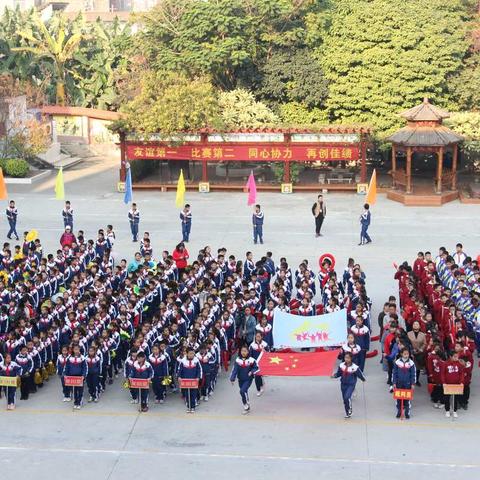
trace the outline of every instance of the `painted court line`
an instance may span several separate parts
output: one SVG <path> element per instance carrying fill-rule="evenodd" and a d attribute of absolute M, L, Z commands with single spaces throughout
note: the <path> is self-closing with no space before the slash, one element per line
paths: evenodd
<path fill-rule="evenodd" d="M 136 456 L 155 456 L 190 458 L 241 460 L 276 461 L 291 462 L 334 463 L 376 465 L 396 466 L 431 467 L 450 469 L 458 468 L 467 469 L 475 469 L 480 467 L 480 464 L 448 463 L 432 462 L 399 461 L 362 458 L 318 457 L 309 456 L 301 457 L 296 456 L 268 455 L 225 454 L 221 453 L 197 452 L 174 452 L 150 449 L 144 450 L 90 449 L 74 449 L 34 446 L 23 447 L 15 446 L 0 446 L 0 452 L 28 452 L 30 455 L 33 451 L 48 453 L 97 455 L 95 454 L 121 456 L 121 455 Z"/>
<path fill-rule="evenodd" d="M 345 427 L 366 425 L 372 427 L 379 426 L 405 428 L 430 428 L 454 430 L 480 430 L 480 423 L 464 423 L 447 420 L 443 422 L 402 421 L 374 420 L 370 419 L 366 421 L 362 417 L 348 419 L 299 417 L 276 415 L 271 416 L 252 413 L 252 415 L 246 416 L 239 414 L 224 415 L 203 413 L 198 412 L 193 416 L 182 413 L 175 413 L 167 411 L 157 412 L 151 410 L 146 414 L 140 416 L 147 421 L 149 417 L 162 418 L 168 418 L 192 421 L 226 421 L 278 423 L 291 424 L 341 425 Z M 73 411 L 69 409 L 18 409 L 14 412 L 0 411 L 0 419 L 4 415 L 12 418 L 25 415 L 51 415 L 97 417 L 138 417 L 138 411 L 115 411 L 89 410 Z"/>

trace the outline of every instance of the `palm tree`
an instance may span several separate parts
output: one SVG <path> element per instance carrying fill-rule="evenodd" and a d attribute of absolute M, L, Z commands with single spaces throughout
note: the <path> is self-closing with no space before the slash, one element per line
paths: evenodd
<path fill-rule="evenodd" d="M 72 59 L 77 48 L 83 37 L 82 32 L 70 32 L 63 17 L 58 17 L 58 21 L 52 23 L 50 30 L 42 21 L 36 13 L 34 16 L 34 24 L 36 28 L 35 35 L 31 32 L 27 31 L 19 31 L 17 34 L 27 42 L 27 46 L 12 48 L 12 51 L 21 52 L 29 52 L 39 59 L 46 58 L 51 60 L 56 79 L 56 103 L 60 105 L 65 105 L 65 85 L 66 75 L 68 70 L 66 64 Z"/>

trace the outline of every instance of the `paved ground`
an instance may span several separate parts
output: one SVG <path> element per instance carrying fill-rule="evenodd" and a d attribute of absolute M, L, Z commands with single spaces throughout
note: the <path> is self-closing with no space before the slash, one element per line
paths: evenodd
<path fill-rule="evenodd" d="M 237 388 L 232 388 L 223 375 L 210 402 L 202 405 L 194 416 L 187 415 L 178 397 L 171 395 L 163 406 L 154 405 L 147 414 L 138 415 L 119 379 L 110 387 L 99 403 L 74 413 L 69 405 L 62 403 L 57 378 L 51 381 L 28 402 L 21 402 L 15 412 L 0 411 L 0 478 L 18 477 L 85 479 L 86 475 L 95 479 L 168 478 L 193 478 L 311 479 L 353 476 L 357 479 L 444 478 L 452 476 L 459 480 L 480 474 L 480 461 L 477 454 L 480 437 L 480 389 L 477 376 L 472 390 L 471 409 L 453 423 L 431 407 L 424 386 L 416 392 L 413 417 L 409 422 L 395 421 L 393 403 L 377 358 L 368 361 L 366 371 L 369 381 L 359 387 L 352 420 L 344 421 L 338 382 L 327 378 L 302 378 L 267 379 L 267 391 L 263 397 L 253 399 L 251 415 L 240 416 L 240 404 Z M 467 253 L 480 254 L 479 236 L 476 225 L 480 207 L 452 203 L 441 208 L 407 208 L 388 201 L 382 195 L 373 210 L 372 245 L 358 248 L 358 218 L 363 198 L 346 194 L 327 194 L 328 210 L 323 239 L 314 238 L 310 207 L 315 196 L 304 194 L 260 194 L 259 199 L 265 210 L 265 246 L 253 246 L 250 237 L 250 210 L 246 205 L 246 195 L 215 193 L 204 195 L 188 193 L 187 198 L 193 207 L 194 220 L 189 250 L 193 252 L 208 244 L 215 248 L 224 246 L 241 258 L 249 248 L 258 256 L 268 249 L 274 252 L 275 259 L 285 255 L 294 267 L 305 257 L 314 264 L 322 253 L 333 252 L 342 268 L 350 255 L 360 262 L 367 274 L 367 289 L 374 302 L 374 314 L 388 295 L 396 293 L 392 262 L 413 259 L 418 249 L 451 248 L 458 241 L 463 241 Z M 65 173 L 67 194 L 76 212 L 76 228 L 84 228 L 89 237 L 107 223 L 113 223 L 117 234 L 117 256 L 130 258 L 136 249 L 129 239 L 125 207 L 120 194 L 115 193 L 116 172 L 112 163 L 101 164 L 96 160 Z M 17 200 L 20 213 L 18 230 L 39 229 L 46 252 L 55 249 L 62 229 L 61 204 L 53 199 L 54 176 L 31 188 L 10 185 L 9 194 Z M 179 239 L 178 211 L 174 207 L 174 193 L 134 193 L 142 215 L 140 231 L 150 230 L 155 253 L 172 248 Z M 6 225 L 0 224 L 4 235 Z"/>

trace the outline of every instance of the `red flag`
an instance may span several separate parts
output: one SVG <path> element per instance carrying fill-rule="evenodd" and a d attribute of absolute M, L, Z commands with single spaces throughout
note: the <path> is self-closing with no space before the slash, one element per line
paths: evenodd
<path fill-rule="evenodd" d="M 249 194 L 247 203 L 250 207 L 250 205 L 254 205 L 256 202 L 257 193 L 255 180 L 254 175 L 252 170 L 249 176 L 246 186 L 247 189 Z"/>
<path fill-rule="evenodd" d="M 327 352 L 299 353 L 294 352 L 288 353 L 263 352 L 258 360 L 259 369 L 258 374 L 268 376 L 331 376 L 338 355 L 338 350 L 325 351 Z"/>

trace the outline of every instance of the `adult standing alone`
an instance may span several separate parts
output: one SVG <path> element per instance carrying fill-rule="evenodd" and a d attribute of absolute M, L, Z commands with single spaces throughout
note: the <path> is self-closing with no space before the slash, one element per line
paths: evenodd
<path fill-rule="evenodd" d="M 322 194 L 319 194 L 317 200 L 312 207 L 312 213 L 315 219 L 315 227 L 316 237 L 323 236 L 321 233 L 321 228 L 325 218 L 326 214 L 326 205 Z"/>

